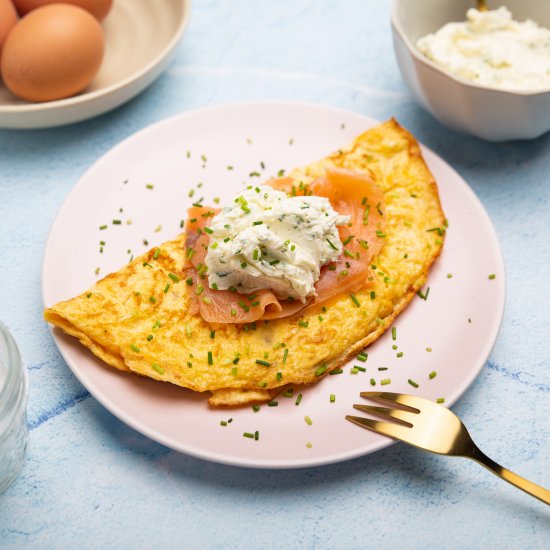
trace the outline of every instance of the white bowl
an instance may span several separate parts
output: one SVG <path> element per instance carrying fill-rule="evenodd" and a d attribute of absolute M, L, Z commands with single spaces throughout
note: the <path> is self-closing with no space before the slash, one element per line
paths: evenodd
<path fill-rule="evenodd" d="M 17 98 L 0 82 L 0 128 L 43 128 L 81 121 L 106 112 L 124 103 L 142 91 L 157 78 L 167 65 L 185 29 L 189 16 L 191 0 L 115 0 L 111 11 L 103 22 L 105 37 L 105 56 L 99 71 L 89 87 L 78 95 L 65 99 L 41 103 L 32 103 Z"/>
<path fill-rule="evenodd" d="M 535 138 L 550 130 L 550 89 L 531 92 L 494 89 L 475 84 L 448 73 L 434 64 L 417 49 L 416 42 L 421 37 L 436 31 L 450 21 L 465 21 L 467 9 L 475 6 L 474 0 L 394 0 L 391 19 L 395 53 L 403 77 L 416 100 L 442 123 L 456 130 L 468 133 L 490 141 L 500 141 Z M 510 0 L 492 1 L 487 2 L 492 10 L 504 4 L 512 12 L 514 19 L 521 21 L 530 18 L 543 27 L 550 28 L 550 12 L 548 0 Z"/>

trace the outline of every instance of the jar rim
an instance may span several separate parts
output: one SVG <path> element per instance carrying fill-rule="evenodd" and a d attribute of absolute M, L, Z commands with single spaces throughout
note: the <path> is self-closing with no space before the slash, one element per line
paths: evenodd
<path fill-rule="evenodd" d="M 27 373 L 23 367 L 20 353 L 16 342 L 6 325 L 0 321 L 0 345 L 5 349 L 7 362 L 7 374 L 3 385 L 0 389 L 0 403 L 9 398 L 10 393 L 14 387 L 21 383 L 22 377 L 26 386 L 25 374 Z"/>

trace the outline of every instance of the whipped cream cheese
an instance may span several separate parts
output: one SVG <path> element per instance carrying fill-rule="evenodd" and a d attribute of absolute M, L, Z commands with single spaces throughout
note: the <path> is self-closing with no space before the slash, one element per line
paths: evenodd
<path fill-rule="evenodd" d="M 210 288 L 225 290 L 234 288 L 239 292 L 245 294 L 269 287 L 279 299 L 295 298 L 305 302 L 308 297 L 315 295 L 315 284 L 319 278 L 321 266 L 338 259 L 343 247 L 336 227 L 348 223 L 351 217 L 337 214 L 327 198 L 315 196 L 301 196 L 289 197 L 284 193 L 266 185 L 255 187 L 249 187 L 213 218 L 207 231 L 210 235 L 210 242 L 205 260 Z"/>
<path fill-rule="evenodd" d="M 513 20 L 511 12 L 505 7 L 483 12 L 473 8 L 467 11 L 467 21 L 448 23 L 435 33 L 420 38 L 417 43 L 418 49 L 431 60 L 445 70 L 455 75 L 484 86 L 514 90 L 531 91 L 550 87 L 550 30 L 539 26 L 531 20 L 520 22 Z"/>

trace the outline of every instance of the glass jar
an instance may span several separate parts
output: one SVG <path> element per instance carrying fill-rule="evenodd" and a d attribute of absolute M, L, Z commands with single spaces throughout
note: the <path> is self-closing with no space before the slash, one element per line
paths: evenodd
<path fill-rule="evenodd" d="M 16 477 L 23 464 L 27 442 L 27 417 L 26 413 L 28 382 L 27 371 L 23 364 L 15 341 L 5 326 L 0 321 L 0 494 L 4 491 Z"/>

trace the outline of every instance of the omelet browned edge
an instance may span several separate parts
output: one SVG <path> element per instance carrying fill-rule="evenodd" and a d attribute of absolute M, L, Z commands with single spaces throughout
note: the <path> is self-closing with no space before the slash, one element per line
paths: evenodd
<path fill-rule="evenodd" d="M 180 385 L 196 391 L 211 391 L 209 403 L 214 406 L 234 406 L 267 401 L 288 385 L 315 383 L 380 337 L 426 282 L 429 269 L 442 250 L 446 225 L 435 182 L 424 161 L 418 142 L 393 119 L 364 132 L 348 146 L 318 162 L 288 174 L 298 182 L 306 183 L 324 174 L 327 168 L 340 168 L 369 173 L 383 190 L 386 204 L 386 243 L 375 260 L 374 280 L 370 286 L 355 293 L 360 305 L 356 307 L 347 293 L 326 304 L 326 311 L 316 310 L 282 319 L 248 325 L 208 324 L 190 310 L 191 290 L 184 282 L 186 263 L 183 234 L 151 251 L 103 279 L 79 296 L 46 309 L 45 319 L 75 337 L 106 363 L 114 367 Z M 267 356 L 270 367 L 257 365 L 256 360 Z"/>

